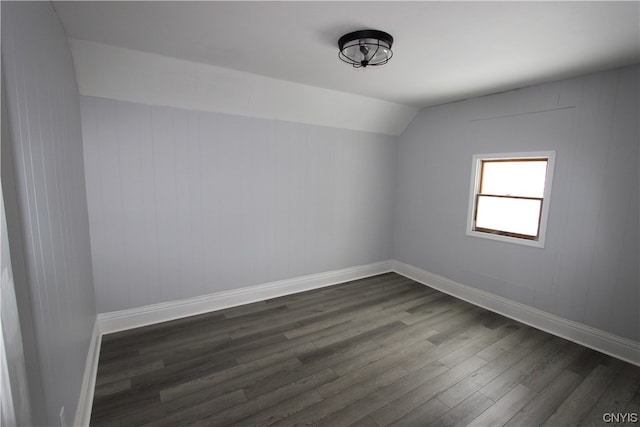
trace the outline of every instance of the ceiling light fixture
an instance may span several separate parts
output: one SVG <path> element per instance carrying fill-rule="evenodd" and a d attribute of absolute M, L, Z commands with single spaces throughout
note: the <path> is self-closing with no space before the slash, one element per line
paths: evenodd
<path fill-rule="evenodd" d="M 386 64 L 393 55 L 391 48 L 393 43 L 393 37 L 385 32 L 377 30 L 361 30 L 346 34 L 339 39 L 338 44 L 340 50 L 339 55 L 340 59 L 356 68 L 364 68 L 368 66 L 378 66 Z"/>

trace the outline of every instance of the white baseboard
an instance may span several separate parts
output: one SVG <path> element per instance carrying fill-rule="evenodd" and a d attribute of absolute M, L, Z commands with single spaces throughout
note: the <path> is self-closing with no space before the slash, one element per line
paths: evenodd
<path fill-rule="evenodd" d="M 98 319 L 96 317 L 89 346 L 81 388 L 80 395 L 74 419 L 73 426 L 89 426 L 95 387 L 98 364 L 101 344 L 101 336 Z"/>
<path fill-rule="evenodd" d="M 507 299 L 499 296 L 458 283 L 445 277 L 434 274 L 422 269 L 394 260 L 393 265 L 393 271 L 418 282 L 463 300 L 544 331 L 593 349 L 630 363 L 640 366 L 640 343 L 576 322 Z"/>
<path fill-rule="evenodd" d="M 98 319 L 101 334 L 106 334 L 186 317 L 296 293 L 333 285 L 385 273 L 392 271 L 392 262 L 389 260 L 365 265 L 352 267 L 288 279 L 234 290 L 224 291 L 192 298 L 173 301 L 113 312 L 99 314 Z"/>

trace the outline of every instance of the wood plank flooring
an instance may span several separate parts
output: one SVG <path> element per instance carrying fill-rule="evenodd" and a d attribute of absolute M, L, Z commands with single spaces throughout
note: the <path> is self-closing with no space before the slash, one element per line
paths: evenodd
<path fill-rule="evenodd" d="M 640 404 L 640 368 L 535 329 L 477 307 L 392 273 L 339 285 L 105 336 L 102 343 L 91 422 L 92 426 L 267 426 L 320 425 L 333 426 L 474 426 L 601 425 L 604 412 L 637 412 Z"/>

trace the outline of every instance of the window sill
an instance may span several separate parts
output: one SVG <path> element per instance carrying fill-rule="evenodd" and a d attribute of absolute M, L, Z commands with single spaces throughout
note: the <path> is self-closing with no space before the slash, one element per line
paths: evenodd
<path fill-rule="evenodd" d="M 492 240 L 521 245 L 540 248 L 544 248 L 544 239 L 538 240 L 530 240 L 519 238 L 488 233 L 470 230 L 467 230 L 466 235 L 476 237 Z"/>

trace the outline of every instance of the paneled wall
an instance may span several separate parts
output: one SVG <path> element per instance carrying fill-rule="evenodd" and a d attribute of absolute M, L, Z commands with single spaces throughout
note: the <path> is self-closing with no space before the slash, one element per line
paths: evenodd
<path fill-rule="evenodd" d="M 396 259 L 479 289 L 634 340 L 640 340 L 639 285 L 639 100 L 639 67 L 635 66 L 429 108 L 420 113 L 400 138 L 394 244 Z M 545 249 L 541 249 L 467 236 L 465 231 L 470 185 L 472 154 L 537 151 L 557 150 Z"/>
<path fill-rule="evenodd" d="M 93 262 L 98 312 L 107 312 L 200 295 L 390 259 L 392 255 L 393 191 L 395 185 L 397 138 L 384 135 L 204 112 L 149 106 L 93 97 L 81 97 L 86 177 Z"/>
<path fill-rule="evenodd" d="M 66 36 L 49 2 L 2 2 L 2 67 L 7 103 L 1 107 L 8 117 L 8 126 L 2 131 L 2 182 L 5 201 L 12 262 L 20 319 L 25 341 L 25 354 L 32 396 L 34 425 L 58 425 L 61 406 L 68 423 L 73 420 L 78 401 L 87 353 L 96 315 L 92 275 L 80 121 L 79 98 L 71 55 Z"/>

